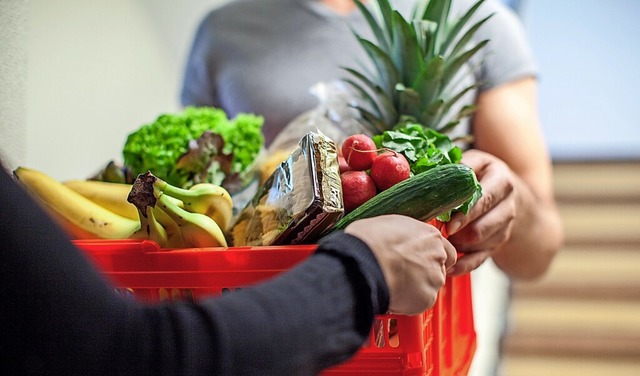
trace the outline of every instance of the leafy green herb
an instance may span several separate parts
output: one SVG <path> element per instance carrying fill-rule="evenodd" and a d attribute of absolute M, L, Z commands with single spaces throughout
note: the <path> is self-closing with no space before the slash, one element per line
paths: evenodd
<path fill-rule="evenodd" d="M 264 143 L 262 132 L 263 118 L 252 114 L 240 114 L 233 119 L 229 119 L 223 110 L 210 107 L 187 107 L 181 112 L 160 115 L 154 122 L 142 126 L 128 136 L 123 149 L 124 165 L 131 170 L 133 176 L 149 171 L 171 184 L 186 188 L 201 182 L 206 182 L 221 185 L 233 192 L 247 180 L 254 163 Z"/>
<path fill-rule="evenodd" d="M 373 137 L 377 147 L 389 149 L 402 154 L 407 158 L 413 175 L 419 174 L 440 165 L 460 163 L 462 156 L 462 150 L 453 143 L 447 135 L 425 127 L 418 123 L 406 122 Z M 466 214 L 469 210 L 482 195 L 481 185 L 477 183 L 475 193 L 464 203 L 458 207 L 439 216 L 439 220 L 445 222 L 449 221 L 452 211 L 460 211 Z"/>
<path fill-rule="evenodd" d="M 374 141 L 379 148 L 385 148 L 393 150 L 402 154 L 406 157 L 411 167 L 411 171 L 414 175 L 432 168 L 438 165 L 459 163 L 462 157 L 462 153 L 459 147 L 455 146 L 448 136 L 432 129 L 426 128 L 419 124 L 415 123 L 405 123 L 391 130 L 384 131 L 383 133 L 373 137 Z"/>

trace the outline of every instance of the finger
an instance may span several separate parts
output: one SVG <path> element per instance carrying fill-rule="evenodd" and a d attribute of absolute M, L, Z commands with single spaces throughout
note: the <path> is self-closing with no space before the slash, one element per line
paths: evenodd
<path fill-rule="evenodd" d="M 509 179 L 505 179 L 498 171 L 489 171 L 483 177 L 479 184 L 482 186 L 482 196 L 473 206 L 467 214 L 459 212 L 454 215 L 447 225 L 447 230 L 449 235 L 455 234 L 463 228 L 493 209 L 509 196 L 514 189 Z"/>
<path fill-rule="evenodd" d="M 478 173 L 482 170 L 488 165 L 490 164 L 491 160 L 486 153 L 474 149 L 470 149 L 463 153 L 461 163 L 466 165 L 471 168 Z"/>
<path fill-rule="evenodd" d="M 458 261 L 455 266 L 448 270 L 447 275 L 450 276 L 458 276 L 463 275 L 469 273 L 479 267 L 485 260 L 489 258 L 492 252 L 491 250 L 485 250 L 466 254 L 458 259 Z"/>
<path fill-rule="evenodd" d="M 468 225 L 462 230 L 453 235 L 449 236 L 449 240 L 453 243 L 458 251 L 464 252 L 495 248 L 499 245 L 505 242 L 510 238 L 513 225 L 513 220 L 515 217 L 515 207 L 504 200 L 503 202 L 491 211 L 485 214 L 472 223 Z"/>
<path fill-rule="evenodd" d="M 456 249 L 452 244 L 451 242 L 444 238 L 443 237 L 443 242 L 444 248 L 446 255 L 446 259 L 444 264 L 445 268 L 445 271 L 449 269 L 455 265 L 457 261 L 457 253 Z"/>

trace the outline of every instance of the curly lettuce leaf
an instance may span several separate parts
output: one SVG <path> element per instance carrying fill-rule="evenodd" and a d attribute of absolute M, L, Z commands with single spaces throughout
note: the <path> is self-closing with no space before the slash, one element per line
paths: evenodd
<path fill-rule="evenodd" d="M 210 107 L 187 107 L 181 112 L 160 115 L 154 122 L 142 126 L 128 136 L 123 149 L 124 165 L 131 169 L 133 176 L 149 171 L 171 184 L 186 188 L 201 182 L 221 184 L 226 180 L 230 185 L 224 188 L 237 187 L 229 182 L 240 180 L 246 180 L 264 143 L 262 132 L 263 118 L 252 114 L 241 114 L 230 120 L 222 109 Z M 206 132 L 218 135 L 222 138 L 221 147 L 215 147 L 216 143 L 207 138 L 200 140 Z"/>

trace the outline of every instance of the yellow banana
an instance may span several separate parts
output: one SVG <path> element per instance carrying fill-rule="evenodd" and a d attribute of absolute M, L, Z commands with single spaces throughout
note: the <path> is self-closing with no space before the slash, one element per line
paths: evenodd
<path fill-rule="evenodd" d="M 157 198 L 157 205 L 178 224 L 182 238 L 184 247 L 192 248 L 207 247 L 215 247 L 219 246 L 226 247 L 227 243 L 223 233 L 219 225 L 210 217 L 206 215 L 198 213 L 192 213 L 185 210 L 176 205 L 174 201 L 170 199 L 168 195 L 160 192 Z"/>
<path fill-rule="evenodd" d="M 84 180 L 78 179 L 74 180 L 63 181 L 63 184 L 84 196 L 94 202 L 118 214 L 128 218 L 137 220 L 139 218 L 138 209 L 132 204 L 127 201 L 128 194 L 131 190 L 132 185 L 123 183 L 115 183 L 91 180 Z"/>
<path fill-rule="evenodd" d="M 75 238 L 127 239 L 140 227 L 139 221 L 121 216 L 90 200 L 66 186 L 59 181 L 40 171 L 19 166 L 14 173 L 20 183 L 48 210 L 52 213 L 54 218 Z"/>
<path fill-rule="evenodd" d="M 161 248 L 167 248 L 168 244 L 168 236 L 165 229 L 155 218 L 153 207 L 147 206 L 144 211 L 142 209 L 138 210 L 140 224 L 140 228 L 129 237 L 131 239 L 147 239 L 155 241 Z"/>
<path fill-rule="evenodd" d="M 233 204 L 232 199 L 227 190 L 220 186 L 208 183 L 203 183 L 197 184 L 188 189 L 179 188 L 171 185 L 161 179 L 157 178 L 154 185 L 160 191 L 183 202 L 183 208 L 189 212 L 203 214 L 210 217 L 217 223 L 220 228 L 225 230 L 229 227 L 233 213 Z"/>
<path fill-rule="evenodd" d="M 132 187 L 131 184 L 76 179 L 63 182 L 63 184 L 100 205 L 130 219 L 139 220 L 138 208 L 127 200 Z M 156 220 L 165 228 L 168 238 L 167 248 L 178 248 L 183 247 L 181 239 L 178 241 L 179 236 L 173 236 L 179 231 L 176 223 L 167 214 L 163 212 L 157 207 L 153 207 L 153 214 Z M 173 199 L 178 206 L 183 207 L 182 200 Z"/>
<path fill-rule="evenodd" d="M 180 228 L 176 222 L 166 213 L 161 209 L 159 205 L 156 205 L 153 209 L 153 213 L 155 218 L 164 228 L 167 234 L 167 248 L 184 248 L 186 247 L 180 233 Z M 178 200 L 173 200 L 177 204 L 182 202 Z"/>

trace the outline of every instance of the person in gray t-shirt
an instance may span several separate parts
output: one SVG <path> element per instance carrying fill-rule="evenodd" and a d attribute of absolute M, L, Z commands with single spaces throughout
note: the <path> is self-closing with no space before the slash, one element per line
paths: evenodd
<path fill-rule="evenodd" d="M 456 214 L 447 225 L 451 241 L 463 255 L 449 274 L 458 275 L 474 271 L 472 277 L 493 264 L 509 279 L 533 279 L 545 273 L 563 241 L 563 229 L 553 196 L 550 159 L 542 138 L 536 104 L 538 71 L 522 27 L 516 15 L 500 2 L 488 0 L 483 3 L 475 16 L 478 20 L 491 13 L 496 13 L 476 34 L 477 40 L 490 39 L 489 45 L 465 68 L 474 74 L 466 76 L 463 87 L 475 80 L 484 83 L 477 91 L 469 92 L 461 104 L 473 102 L 479 107 L 473 117 L 459 124 L 454 134 L 473 134 L 474 142 L 464 154 L 462 162 L 474 168 L 483 187 L 483 197 L 467 216 Z M 342 66 L 352 67 L 367 59 L 351 31 L 351 27 L 365 37 L 370 36 L 366 22 L 350 0 L 235 0 L 210 12 L 199 25 L 187 63 L 181 97 L 183 105 L 208 105 L 223 108 L 231 117 L 243 111 L 265 116 L 264 133 L 268 146 L 283 128 L 295 118 L 317 105 L 317 99 L 308 92 L 314 84 L 348 77 Z M 452 15 L 459 15 L 473 4 L 474 0 L 453 0 Z M 490 287 L 483 291 L 474 290 L 474 304 L 490 301 L 494 293 Z M 407 16 L 417 0 L 390 1 L 403 14 Z M 479 332 L 484 324 L 476 320 Z"/>

